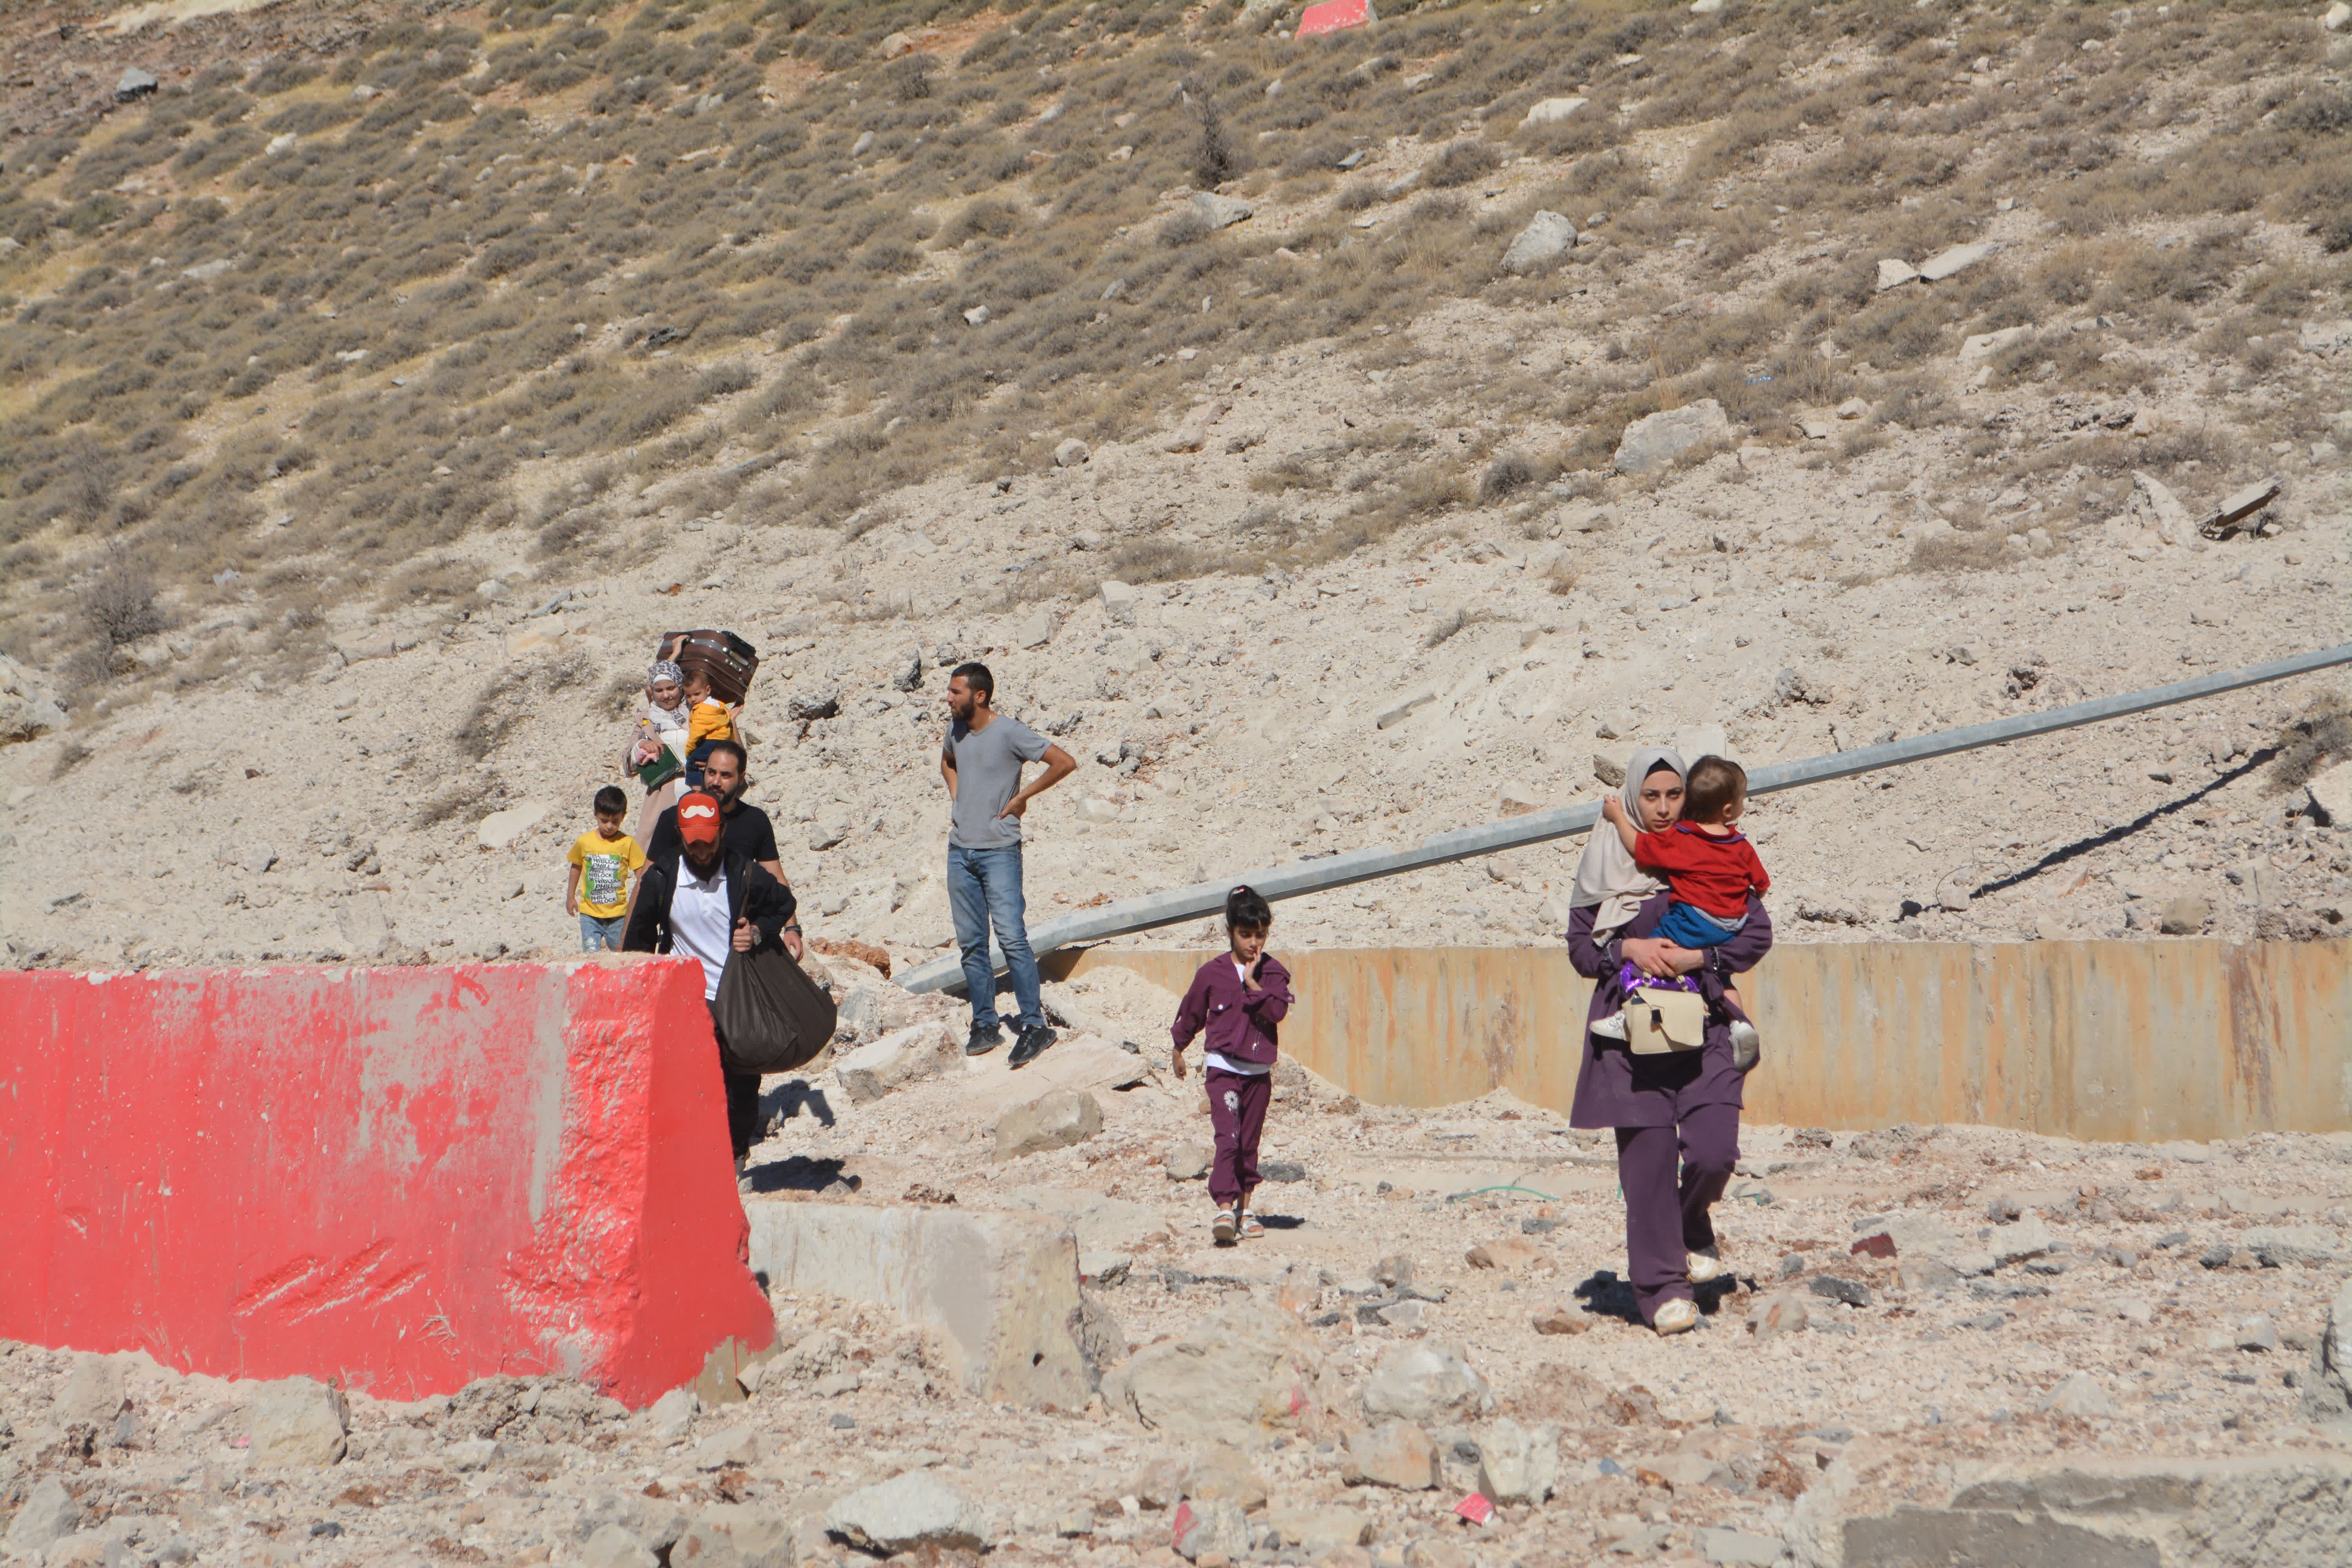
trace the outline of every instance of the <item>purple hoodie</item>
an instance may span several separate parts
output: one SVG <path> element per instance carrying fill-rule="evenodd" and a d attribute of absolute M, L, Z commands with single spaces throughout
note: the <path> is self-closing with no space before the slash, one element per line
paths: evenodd
<path fill-rule="evenodd" d="M 1258 991 L 1246 991 L 1230 952 L 1210 960 L 1199 969 L 1181 1005 L 1172 1028 L 1174 1046 L 1181 1050 L 1206 1027 L 1205 1048 L 1234 1060 L 1269 1066 L 1277 1058 L 1277 1024 L 1286 1014 L 1293 1001 L 1287 970 L 1268 952 L 1258 961 Z"/>

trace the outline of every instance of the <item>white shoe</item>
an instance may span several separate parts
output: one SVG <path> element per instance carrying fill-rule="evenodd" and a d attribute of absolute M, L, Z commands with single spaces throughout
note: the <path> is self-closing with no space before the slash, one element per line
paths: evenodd
<path fill-rule="evenodd" d="M 1703 1251 L 1696 1251 L 1686 1254 L 1686 1277 L 1693 1285 L 1708 1283 L 1721 1278 L 1725 1272 L 1725 1267 L 1713 1247 Z"/>
<path fill-rule="evenodd" d="M 1653 1325 L 1656 1333 L 1662 1337 L 1689 1331 L 1696 1326 L 1699 1315 L 1696 1305 L 1691 1300 L 1677 1299 L 1666 1303 L 1658 1310 Z"/>
<path fill-rule="evenodd" d="M 1760 1055 L 1760 1037 L 1752 1024 L 1743 1019 L 1733 1019 L 1729 1026 L 1729 1035 L 1733 1048 L 1735 1067 L 1743 1073 L 1753 1068 Z"/>
<path fill-rule="evenodd" d="M 1626 1027 L 1622 1012 L 1610 1014 L 1591 1025 L 1590 1033 L 1595 1036 L 1614 1040 L 1623 1040 L 1627 1038 Z"/>

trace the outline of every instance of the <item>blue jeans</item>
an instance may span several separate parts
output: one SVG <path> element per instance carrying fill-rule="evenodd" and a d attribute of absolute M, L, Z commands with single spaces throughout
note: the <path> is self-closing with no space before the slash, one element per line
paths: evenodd
<path fill-rule="evenodd" d="M 1005 957 L 1019 1015 L 1018 1028 L 1043 1026 L 1038 966 L 1027 938 L 1022 878 L 1022 847 L 1017 845 L 988 849 L 973 849 L 950 845 L 946 889 L 975 1028 L 993 1028 L 1000 1022 L 994 1006 L 995 981 L 989 943 L 991 925 Z"/>
<path fill-rule="evenodd" d="M 625 933 L 625 916 L 616 915 L 608 919 L 596 917 L 583 912 L 579 917 L 583 952 L 594 952 L 602 950 L 620 952 Z"/>
<path fill-rule="evenodd" d="M 1654 936 L 1673 942 L 1681 946 L 1696 950 L 1722 944 L 1738 932 L 1745 923 L 1745 917 L 1727 924 L 1697 907 L 1678 900 L 1671 903 L 1665 915 L 1654 930 Z"/>

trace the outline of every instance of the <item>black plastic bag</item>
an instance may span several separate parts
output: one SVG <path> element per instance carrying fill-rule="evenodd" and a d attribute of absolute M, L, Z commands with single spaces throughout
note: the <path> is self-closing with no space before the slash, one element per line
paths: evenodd
<path fill-rule="evenodd" d="M 767 1074 L 794 1071 L 814 1058 L 830 1041 L 836 1025 L 836 1009 L 828 993 L 778 944 L 763 944 L 747 952 L 730 953 L 715 998 L 715 1021 L 726 1066 L 738 1072 Z"/>

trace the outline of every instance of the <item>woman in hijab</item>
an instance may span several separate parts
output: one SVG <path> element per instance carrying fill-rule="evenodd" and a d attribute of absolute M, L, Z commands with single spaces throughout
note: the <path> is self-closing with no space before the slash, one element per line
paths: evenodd
<path fill-rule="evenodd" d="M 1736 1063 L 1720 994 L 1731 976 L 1753 967 L 1771 946 L 1770 922 L 1760 900 L 1751 899 L 1748 921 L 1730 942 L 1700 952 L 1651 936 L 1672 900 L 1664 887 L 1638 868 L 1618 835 L 1601 826 L 1591 835 L 1576 878 L 1567 937 L 1572 966 L 1595 983 L 1570 1121 L 1578 1129 L 1613 1129 L 1626 1206 L 1629 1271 L 1640 1316 L 1661 1335 L 1685 1331 L 1698 1321 L 1692 1288 L 1722 1274 L 1710 1213 L 1736 1166 L 1744 1073 Z M 1629 966 L 1633 973 L 1696 987 L 1709 1005 L 1701 1048 L 1635 1057 L 1622 1042 L 1592 1036 L 1589 1026 L 1625 1005 Z M 1644 832 L 1667 829 L 1679 817 L 1685 765 L 1672 750 L 1653 747 L 1633 753 L 1620 797 Z"/>
<path fill-rule="evenodd" d="M 650 666 L 646 687 L 646 706 L 625 759 L 625 771 L 633 773 L 670 749 L 682 758 L 684 739 L 688 728 L 688 711 L 684 693 L 684 671 L 679 665 L 665 657 Z M 647 790 L 640 816 L 638 843 L 649 842 L 654 825 L 682 792 L 682 770 Z"/>

